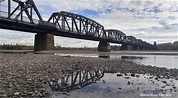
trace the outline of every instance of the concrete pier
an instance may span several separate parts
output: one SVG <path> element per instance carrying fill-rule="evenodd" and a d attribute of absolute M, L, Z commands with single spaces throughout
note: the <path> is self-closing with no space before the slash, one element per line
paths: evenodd
<path fill-rule="evenodd" d="M 110 52 L 111 51 L 111 47 L 109 43 L 110 42 L 104 41 L 100 41 L 98 47 L 98 51 L 101 52 Z"/>
<path fill-rule="evenodd" d="M 48 50 L 52 50 L 54 47 L 54 36 L 52 34 L 42 33 L 37 33 L 35 36 L 34 51 L 39 51 Z"/>

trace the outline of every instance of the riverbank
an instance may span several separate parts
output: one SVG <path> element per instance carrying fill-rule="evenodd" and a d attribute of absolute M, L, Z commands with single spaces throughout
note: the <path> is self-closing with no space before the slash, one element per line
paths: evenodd
<path fill-rule="evenodd" d="M 177 80 L 178 80 L 178 69 L 173 69 L 161 68 L 157 67 L 140 65 L 127 61 L 123 61 L 115 59 L 115 60 L 106 59 L 102 58 L 80 57 L 64 57 L 56 55 L 50 54 L 13 54 L 7 53 L 9 54 L 0 53 L 0 95 L 1 97 L 24 96 L 39 96 L 37 97 L 46 96 L 50 96 L 48 91 L 45 87 L 45 85 L 49 83 L 50 81 L 54 79 L 58 79 L 63 76 L 71 72 L 78 70 L 86 70 L 104 69 L 109 73 L 114 73 L 118 72 L 121 73 L 146 74 L 150 74 L 155 76 L 159 78 L 163 77 L 168 79 L 171 78 Z"/>
<path fill-rule="evenodd" d="M 84 53 L 88 54 L 86 53 L 90 54 L 93 53 L 97 53 L 112 54 L 118 54 L 133 55 L 178 55 L 178 51 L 126 51 L 128 50 L 124 51 L 118 51 L 104 52 L 100 52 L 93 50 L 57 50 L 41 51 L 36 51 L 36 52 L 32 50 L 0 50 L 0 53 L 5 53 L 9 54 L 7 53 L 16 54 L 26 54 L 30 53 L 41 54 L 48 54 L 63 53 L 69 54 L 74 53 Z"/>

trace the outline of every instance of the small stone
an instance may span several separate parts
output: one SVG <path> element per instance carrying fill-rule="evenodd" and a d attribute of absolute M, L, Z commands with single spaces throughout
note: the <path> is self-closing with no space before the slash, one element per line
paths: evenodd
<path fill-rule="evenodd" d="M 137 75 L 135 76 L 138 78 L 141 76 Z"/>
<path fill-rule="evenodd" d="M 167 82 L 165 81 L 163 81 L 161 82 L 167 84 Z"/>
<path fill-rule="evenodd" d="M 128 76 L 127 72 L 126 74 L 125 72 L 125 76 Z"/>
<path fill-rule="evenodd" d="M 174 89 L 176 89 L 175 85 L 173 88 Z"/>
<path fill-rule="evenodd" d="M 129 77 L 124 77 L 125 79 L 129 79 Z"/>
<path fill-rule="evenodd" d="M 130 74 L 132 75 L 130 76 L 135 77 L 135 74 L 133 73 Z"/>
<path fill-rule="evenodd" d="M 157 76 L 155 79 L 156 80 L 158 80 Z"/>
<path fill-rule="evenodd" d="M 129 80 L 127 84 L 130 85 L 131 83 Z"/>
<path fill-rule="evenodd" d="M 102 80 L 103 84 L 105 84 L 107 82 L 104 80 Z"/>
<path fill-rule="evenodd" d="M 117 74 L 117 77 L 124 76 L 121 74 Z"/>
<path fill-rule="evenodd" d="M 117 88 L 120 89 L 122 88 Z"/>
<path fill-rule="evenodd" d="M 19 96 L 20 94 L 20 92 L 16 92 L 15 91 L 14 96 Z"/>
<path fill-rule="evenodd" d="M 165 88 L 167 86 L 163 85 L 165 86 L 161 86 L 161 88 Z"/>
<path fill-rule="evenodd" d="M 26 97 L 28 95 L 24 93 L 20 95 L 23 97 Z"/>

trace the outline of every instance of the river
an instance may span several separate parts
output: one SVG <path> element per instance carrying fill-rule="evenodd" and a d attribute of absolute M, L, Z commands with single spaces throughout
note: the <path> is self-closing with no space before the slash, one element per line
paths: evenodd
<path fill-rule="evenodd" d="M 145 52 L 141 51 L 143 52 L 121 52 L 123 53 L 119 52 L 103 53 L 74 53 L 66 54 L 68 53 L 63 54 L 59 53 L 56 53 L 56 55 L 65 56 L 71 56 L 88 57 L 101 57 L 113 59 L 123 59 L 135 62 L 135 63 L 140 64 L 155 66 L 160 67 L 165 67 L 170 69 L 171 68 L 177 68 L 178 70 L 178 55 L 174 55 L 178 53 L 176 52 L 147 52 L 148 51 Z"/>

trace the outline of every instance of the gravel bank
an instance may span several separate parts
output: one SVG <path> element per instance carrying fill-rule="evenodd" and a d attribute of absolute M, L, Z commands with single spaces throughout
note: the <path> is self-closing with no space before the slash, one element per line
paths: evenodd
<path fill-rule="evenodd" d="M 6 54 L 0 53 L 0 96 L 31 96 L 35 96 L 35 94 L 41 96 L 49 96 L 48 92 L 44 89 L 44 85 L 53 79 L 57 79 L 66 74 L 72 71 L 79 70 L 90 69 L 90 70 L 94 69 L 103 68 L 107 70 L 107 72 L 114 73 L 114 72 L 127 73 L 135 73 L 144 74 L 148 73 L 157 76 L 158 78 L 161 77 L 178 79 L 178 69 L 170 69 L 154 67 L 150 66 L 138 65 L 134 63 L 126 61 L 114 60 L 105 59 L 99 58 L 92 58 L 86 57 L 88 58 L 80 57 L 62 57 L 50 54 Z M 38 90 L 41 89 L 40 91 Z"/>

